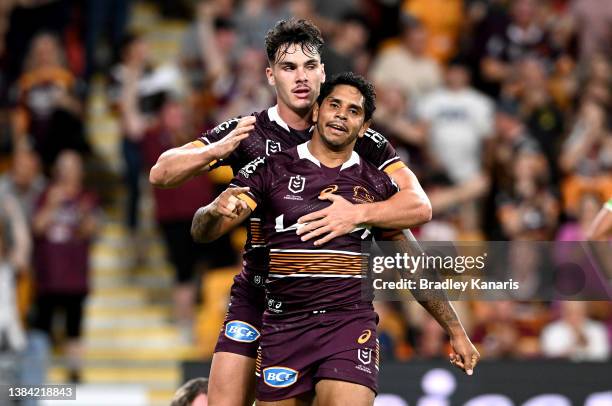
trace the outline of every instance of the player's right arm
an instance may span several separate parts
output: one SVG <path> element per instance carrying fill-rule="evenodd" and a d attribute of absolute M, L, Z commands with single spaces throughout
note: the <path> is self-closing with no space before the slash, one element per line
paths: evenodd
<path fill-rule="evenodd" d="M 222 129 L 215 132 L 223 137 L 208 144 L 200 140 L 194 141 L 179 147 L 170 149 L 161 154 L 156 163 L 150 171 L 149 180 L 154 186 L 162 188 L 171 188 L 179 186 L 188 180 L 206 171 L 217 161 L 227 158 L 239 145 L 241 141 L 248 137 L 250 131 L 254 130 L 255 116 L 248 116 L 239 120 L 232 130 L 224 133 Z"/>
<path fill-rule="evenodd" d="M 480 354 L 469 338 L 456 312 L 444 291 L 440 292 L 430 289 L 413 289 L 411 292 L 420 305 L 433 317 L 449 336 L 451 345 L 453 351 L 449 355 L 451 364 L 471 375 L 480 358 Z M 394 255 L 398 252 L 405 252 L 412 256 L 420 256 L 424 252 L 418 242 L 410 232 L 406 233 L 389 230 L 382 234 L 381 240 L 391 241 L 391 248 L 385 245 L 378 245 L 386 255 Z M 413 272 L 400 272 L 403 278 L 414 281 L 421 279 L 426 279 L 430 281 L 440 281 L 439 273 L 418 269 Z"/>
<path fill-rule="evenodd" d="M 231 187 L 222 192 L 212 203 L 197 210 L 192 221 L 191 233 L 193 238 L 196 242 L 206 243 L 211 242 L 222 236 L 241 223 L 250 215 L 252 211 L 245 201 L 238 198 L 238 196 L 249 191 L 248 187 Z"/>

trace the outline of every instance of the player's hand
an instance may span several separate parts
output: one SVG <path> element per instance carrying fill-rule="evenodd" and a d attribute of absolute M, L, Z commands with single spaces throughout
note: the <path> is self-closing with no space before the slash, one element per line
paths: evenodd
<path fill-rule="evenodd" d="M 466 372 L 467 375 L 472 375 L 475 368 L 480 358 L 480 354 L 465 333 L 464 333 L 456 337 L 451 337 L 450 343 L 453 349 L 453 353 L 449 354 L 451 364 Z"/>
<path fill-rule="evenodd" d="M 215 143 L 214 142 L 213 153 L 217 159 L 223 159 L 227 157 L 239 146 L 240 142 L 249 136 L 249 132 L 253 130 L 256 119 L 254 116 L 249 116 L 241 119 L 233 130 L 223 138 Z"/>
<path fill-rule="evenodd" d="M 358 220 L 356 214 L 355 205 L 351 203 L 342 197 L 334 194 L 329 193 L 319 197 L 319 199 L 332 201 L 332 204 L 324 209 L 306 215 L 298 219 L 298 224 L 306 224 L 297 230 L 297 234 L 302 236 L 301 240 L 306 241 L 319 236 L 326 234 L 324 237 L 315 241 L 313 245 L 318 246 L 324 244 L 336 237 L 350 233 L 358 226 Z"/>
<path fill-rule="evenodd" d="M 215 199 L 211 205 L 210 214 L 215 217 L 219 217 L 224 216 L 233 219 L 237 218 L 243 211 L 248 209 L 246 202 L 235 197 L 250 190 L 248 187 L 237 187 L 235 188 L 228 188 Z"/>

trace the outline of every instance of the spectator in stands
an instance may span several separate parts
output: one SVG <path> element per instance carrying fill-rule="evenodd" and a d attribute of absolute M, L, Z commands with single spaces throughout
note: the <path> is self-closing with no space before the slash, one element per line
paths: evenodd
<path fill-rule="evenodd" d="M 144 255 L 137 231 L 139 223 L 138 213 L 141 191 L 140 182 L 143 169 L 143 160 L 141 150 L 141 143 L 146 131 L 156 124 L 156 118 L 167 98 L 182 91 L 182 83 L 179 71 L 172 65 L 156 67 L 151 63 L 148 42 L 142 37 L 135 35 L 129 35 L 124 39 L 121 62 L 111 72 L 110 100 L 118 110 L 122 135 L 121 148 L 124 161 L 124 173 L 127 190 L 126 221 L 130 235 L 131 242 L 134 247 L 135 263 L 143 263 Z"/>
<path fill-rule="evenodd" d="M 14 353 L 22 351 L 26 345 L 26 340 L 17 308 L 16 287 L 16 273 L 21 265 L 13 263 L 10 253 L 6 230 L 4 227 L 0 227 L 0 308 L 2 308 L 2 312 L 0 312 L 0 353 L 7 351 Z"/>
<path fill-rule="evenodd" d="M 427 42 L 427 55 L 435 59 L 440 63 L 444 63 L 456 53 L 458 40 L 461 27 L 464 19 L 463 12 L 463 0 L 404 0 L 402 6 L 402 11 L 421 21 L 427 29 L 429 34 Z"/>
<path fill-rule="evenodd" d="M 46 185 L 46 181 L 40 169 L 39 159 L 35 152 L 25 148 L 17 148 L 14 152 L 12 166 L 10 171 L 0 176 L 0 195 L 6 194 L 10 194 L 16 197 L 26 218 L 29 222 L 33 217 L 35 206 Z"/>
<path fill-rule="evenodd" d="M 400 44 L 383 48 L 375 58 L 369 74 L 372 80 L 377 84 L 397 87 L 403 91 L 407 99 L 419 101 L 421 97 L 438 87 L 442 81 L 442 76 L 439 65 L 425 54 L 427 37 L 427 32 L 424 26 L 418 21 L 410 18 L 404 17 Z"/>
<path fill-rule="evenodd" d="M 338 22 L 338 26 L 330 40 L 324 47 L 322 54 L 326 73 L 329 77 L 342 72 L 350 71 L 362 74 L 366 73 L 369 60 L 369 56 L 366 50 L 369 34 L 367 27 L 367 21 L 359 14 L 345 14 Z"/>
<path fill-rule="evenodd" d="M 476 326 L 473 335 L 476 343 L 488 357 L 497 359 L 502 358 L 523 357 L 539 353 L 539 345 L 532 339 L 537 338 L 537 331 L 529 327 L 529 323 L 522 323 L 519 319 L 520 310 L 516 302 L 507 300 L 503 300 L 487 303 L 490 308 L 487 317 Z"/>
<path fill-rule="evenodd" d="M 208 387 L 208 378 L 196 378 L 187 382 L 177 390 L 171 403 L 170 406 L 206 406 L 208 403 L 207 397 Z"/>
<path fill-rule="evenodd" d="M 548 167 L 545 158 L 539 151 L 526 149 L 514 154 L 512 168 L 512 189 L 500 192 L 496 198 L 498 209 L 498 217 L 505 235 L 509 240 L 529 240 L 544 241 L 551 240 L 554 236 L 556 231 L 560 209 L 558 201 L 550 188 Z"/>
<path fill-rule="evenodd" d="M 400 89 L 390 86 L 377 86 L 377 107 L 373 119 L 373 128 L 383 134 L 392 142 L 402 159 L 422 182 L 426 171 L 429 170 L 425 149 L 427 130 L 426 126 L 418 119 L 413 104 Z"/>
<path fill-rule="evenodd" d="M 612 47 L 610 39 L 612 38 L 612 29 L 610 22 L 612 19 L 612 5 L 608 2 L 603 2 L 595 0 L 576 0 L 571 2 L 569 15 L 573 20 L 578 33 L 579 41 L 580 59 L 587 64 L 588 59 L 598 53 L 608 55 L 612 54 Z"/>
<path fill-rule="evenodd" d="M 576 212 L 577 216 L 571 221 L 569 221 L 564 224 L 560 228 L 556 238 L 557 241 L 584 241 L 588 239 L 588 232 L 603 203 L 602 197 L 594 191 L 589 191 L 585 190 L 580 192 L 580 196 L 578 199 L 578 208 Z"/>
<path fill-rule="evenodd" d="M 26 345 L 26 340 L 19 316 L 17 305 L 15 276 L 16 270 L 7 255 L 7 249 L 4 228 L 0 227 L 0 307 L 2 310 L 0 313 L 0 385 L 15 385 L 19 383 L 19 368 L 18 359 L 19 355 Z"/>
<path fill-rule="evenodd" d="M 14 118 L 14 143 L 15 147 L 32 146 L 39 154 L 44 167 L 47 172 L 62 149 L 72 149 L 84 152 L 89 150 L 85 137 L 81 114 L 82 107 L 75 93 L 76 79 L 66 68 L 59 41 L 53 34 L 43 33 L 33 38 L 25 64 L 25 69 L 19 80 L 16 88 L 18 100 Z"/>
<path fill-rule="evenodd" d="M 520 74 L 520 96 L 521 108 L 528 131 L 538 144 L 540 149 L 547 159 L 552 182 L 558 184 L 559 176 L 557 163 L 561 148 L 562 140 L 564 136 L 564 119 L 561 112 L 554 103 L 549 92 L 548 79 L 543 64 L 537 58 L 526 58 L 520 62 L 518 67 Z"/>
<path fill-rule="evenodd" d="M 527 56 L 533 56 L 551 62 L 551 51 L 547 32 L 538 17 L 539 5 L 535 0 L 518 0 L 511 3 L 508 15 L 491 14 L 483 21 L 476 34 L 473 49 L 475 58 L 479 61 L 481 83 L 485 92 L 494 96 L 498 95 L 500 89 L 499 85 L 510 75 L 513 68 L 513 63 Z"/>
<path fill-rule="evenodd" d="M 200 93 L 211 89 L 214 95 L 222 96 L 231 84 L 232 69 L 243 49 L 237 42 L 237 37 L 232 20 L 221 16 L 218 2 L 206 0 L 197 2 L 196 9 L 196 19 L 185 33 L 181 43 L 180 56 L 182 66 L 187 75 L 192 90 Z"/>
<path fill-rule="evenodd" d="M 7 255 L 12 265 L 18 271 L 27 271 L 30 267 L 30 257 L 32 249 L 32 245 L 29 224 L 24 212 L 16 195 L 9 189 L 0 189 L 0 226 L 4 231 L 4 243 L 5 255 Z"/>
<path fill-rule="evenodd" d="M 266 109 L 273 103 L 274 97 L 270 87 L 261 73 L 265 71 L 267 61 L 265 55 L 261 52 L 253 48 L 245 50 L 232 75 L 232 86 L 226 94 L 221 95 L 220 102 L 214 116 L 216 122 L 222 122 L 230 117 L 244 116 L 250 114 L 254 111 L 258 111 Z"/>
<path fill-rule="evenodd" d="M 100 39 L 105 33 L 107 37 L 107 44 L 112 53 L 113 63 L 120 59 L 121 42 L 125 35 L 125 31 L 130 14 L 131 0 L 87 0 L 85 6 L 85 31 L 86 41 L 85 45 L 86 55 L 86 63 L 85 78 L 89 79 L 98 68 L 96 56 L 96 52 Z"/>
<path fill-rule="evenodd" d="M 490 100 L 470 86 L 470 74 L 463 62 L 457 59 L 451 62 L 447 69 L 445 86 L 429 94 L 420 100 L 418 107 L 418 115 L 429 127 L 429 146 L 432 160 L 431 164 L 450 179 L 452 187 L 445 190 L 438 191 L 431 195 L 433 208 L 440 214 L 449 208 L 467 204 L 472 207 L 467 210 L 476 211 L 475 200 L 487 193 L 488 181 L 483 168 L 484 143 L 493 133 L 493 105 Z M 467 227 L 473 230 L 478 228 L 478 224 L 472 224 Z"/>
<path fill-rule="evenodd" d="M 239 7 L 235 15 L 235 21 L 240 40 L 245 46 L 263 50 L 264 38 L 267 32 L 277 21 L 291 17 L 290 2 L 278 0 L 245 0 Z"/>
<path fill-rule="evenodd" d="M 578 301 L 561 302 L 561 315 L 560 319 L 549 324 L 543 331 L 541 337 L 541 346 L 543 354 L 549 357 L 566 358 L 576 361 L 604 361 L 608 359 L 610 351 L 608 338 L 606 329 L 603 324 L 588 317 L 587 303 Z"/>
<path fill-rule="evenodd" d="M 53 180 L 40 199 L 33 221 L 33 228 L 35 239 L 35 255 L 34 262 L 37 286 L 37 315 L 36 326 L 51 335 L 53 324 L 53 317 L 60 308 L 66 312 L 65 335 L 68 339 L 66 349 L 71 381 L 79 381 L 83 350 L 80 338 L 84 304 L 89 288 L 89 253 L 92 239 L 96 231 L 99 219 L 97 199 L 94 194 L 85 189 L 83 182 L 84 175 L 82 158 L 75 152 L 67 150 L 60 154 L 55 165 Z"/>
<path fill-rule="evenodd" d="M 566 177 L 562 185 L 565 210 L 570 214 L 576 213 L 580 190 L 593 189 L 603 196 L 612 196 L 612 180 L 609 175 L 612 165 L 612 140 L 609 127 L 606 122 L 606 113 L 600 104 L 589 98 L 585 98 L 581 105 L 572 129 L 562 148 L 559 164 Z"/>

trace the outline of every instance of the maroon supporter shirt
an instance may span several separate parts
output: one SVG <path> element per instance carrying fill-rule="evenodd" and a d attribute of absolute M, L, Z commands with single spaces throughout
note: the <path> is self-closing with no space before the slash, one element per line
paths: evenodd
<path fill-rule="evenodd" d="M 249 187 L 249 192 L 239 196 L 253 210 L 260 209 L 263 233 L 270 253 L 269 273 L 266 283 L 268 296 L 274 303 L 268 303 L 268 311 L 286 314 L 297 312 L 341 308 L 363 303 L 361 296 L 362 261 L 367 260 L 361 253 L 361 241 L 373 239 L 372 231 L 361 226 L 348 234 L 335 238 L 321 247 L 314 246 L 314 240 L 303 242 L 296 233 L 298 218 L 329 206 L 330 201 L 318 199 L 323 193 L 334 193 L 355 204 L 376 202 L 385 200 L 397 192 L 397 188 L 388 175 L 373 165 L 361 159 L 358 153 L 353 152 L 349 160 L 337 168 L 326 168 L 310 153 L 307 142 L 292 149 L 278 153 L 271 157 L 256 159 L 240 170 L 232 182 L 232 186 Z"/>
<path fill-rule="evenodd" d="M 254 129 L 246 139 L 242 141 L 236 150 L 225 159 L 211 163 L 212 168 L 224 165 L 231 166 L 235 175 L 246 165 L 259 157 L 266 157 L 278 152 L 285 151 L 309 140 L 311 136 L 311 131 L 297 131 L 289 127 L 278 114 L 277 105 L 266 110 L 253 114 L 256 118 Z M 268 268 L 268 254 L 263 237 L 260 220 L 263 215 L 256 210 L 250 218 L 243 261 L 242 277 L 257 285 L 261 285 Z M 364 137 L 358 139 L 355 146 L 355 150 L 362 158 L 381 170 L 390 173 L 405 166 L 390 143 L 381 134 L 368 128 Z M 209 144 L 220 140 L 231 132 L 236 126 L 240 118 L 233 118 L 204 133 L 199 139 L 193 142 L 197 145 Z"/>
<path fill-rule="evenodd" d="M 51 222 L 44 234 L 35 238 L 34 263 L 36 273 L 37 291 L 42 294 L 58 293 L 77 294 L 86 294 L 89 289 L 88 273 L 89 267 L 89 254 L 91 239 L 80 235 L 79 231 L 84 215 L 93 214 L 98 210 L 98 200 L 96 195 L 90 192 L 83 191 L 74 198 L 61 203 L 53 213 Z M 48 197 L 48 188 L 41 197 L 38 203 L 38 209 L 43 207 Z"/>

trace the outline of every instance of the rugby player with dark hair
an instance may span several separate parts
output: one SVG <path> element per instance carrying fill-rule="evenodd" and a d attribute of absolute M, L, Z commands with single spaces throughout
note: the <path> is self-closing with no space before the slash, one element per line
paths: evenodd
<path fill-rule="evenodd" d="M 330 205 L 328 201 L 340 197 L 355 205 L 384 201 L 397 193 L 397 186 L 387 174 L 365 160 L 354 150 L 357 140 L 364 137 L 375 108 L 375 91 L 364 78 L 345 72 L 323 86 L 312 116 L 315 123 L 311 140 L 268 157 L 257 158 L 240 170 L 228 188 L 214 202 L 198 210 L 193 220 L 192 235 L 199 241 L 212 241 L 242 222 L 257 210 L 261 219 L 261 229 L 269 251 L 269 265 L 266 286 L 268 308 L 264 314 L 256 369 L 258 406 L 310 404 L 316 395 L 317 406 L 338 405 L 372 406 L 377 389 L 378 363 L 377 317 L 372 304 L 373 295 L 362 296 L 362 240 L 403 237 L 402 232 L 357 226 L 350 232 L 328 242 L 323 249 L 311 241 L 306 241 L 295 231 L 304 226 L 297 222 L 300 217 Z M 451 306 L 446 301 L 445 318 L 453 323 L 442 326 L 457 332 L 451 341 L 462 360 L 467 360 L 470 373 L 478 360 L 478 353 L 469 340 Z"/>
<path fill-rule="evenodd" d="M 320 51 L 323 41 L 319 29 L 307 20 L 281 20 L 267 34 L 265 43 L 269 64 L 265 72 L 270 85 L 274 86 L 277 96 L 277 105 L 247 117 L 231 119 L 206 132 L 194 142 L 164 152 L 150 172 L 150 182 L 157 187 L 174 187 L 199 174 L 221 165 L 230 165 L 235 173 L 246 164 L 259 157 L 286 150 L 310 139 L 313 107 L 325 77 Z M 268 265 L 268 253 L 261 235 L 260 215 L 254 214 L 249 222 L 247 244 L 244 251 L 242 272 L 235 277 L 226 318 L 214 353 L 209 381 L 209 402 L 213 405 L 243 406 L 251 404 L 249 400 L 253 393 L 255 361 L 260 336 L 261 319 L 266 305 L 263 284 Z M 320 243 L 349 232 L 359 224 L 393 228 L 409 228 L 429 221 L 431 217 L 431 205 L 414 174 L 403 164 L 393 148 L 381 134 L 368 129 L 356 144 L 355 149 L 363 159 L 390 174 L 401 190 L 388 200 L 366 204 L 354 205 L 339 197 L 325 208 L 325 217 L 305 227 L 322 226 L 318 229 L 313 228 L 305 238 L 313 237 L 312 233 L 327 232 Z"/>

